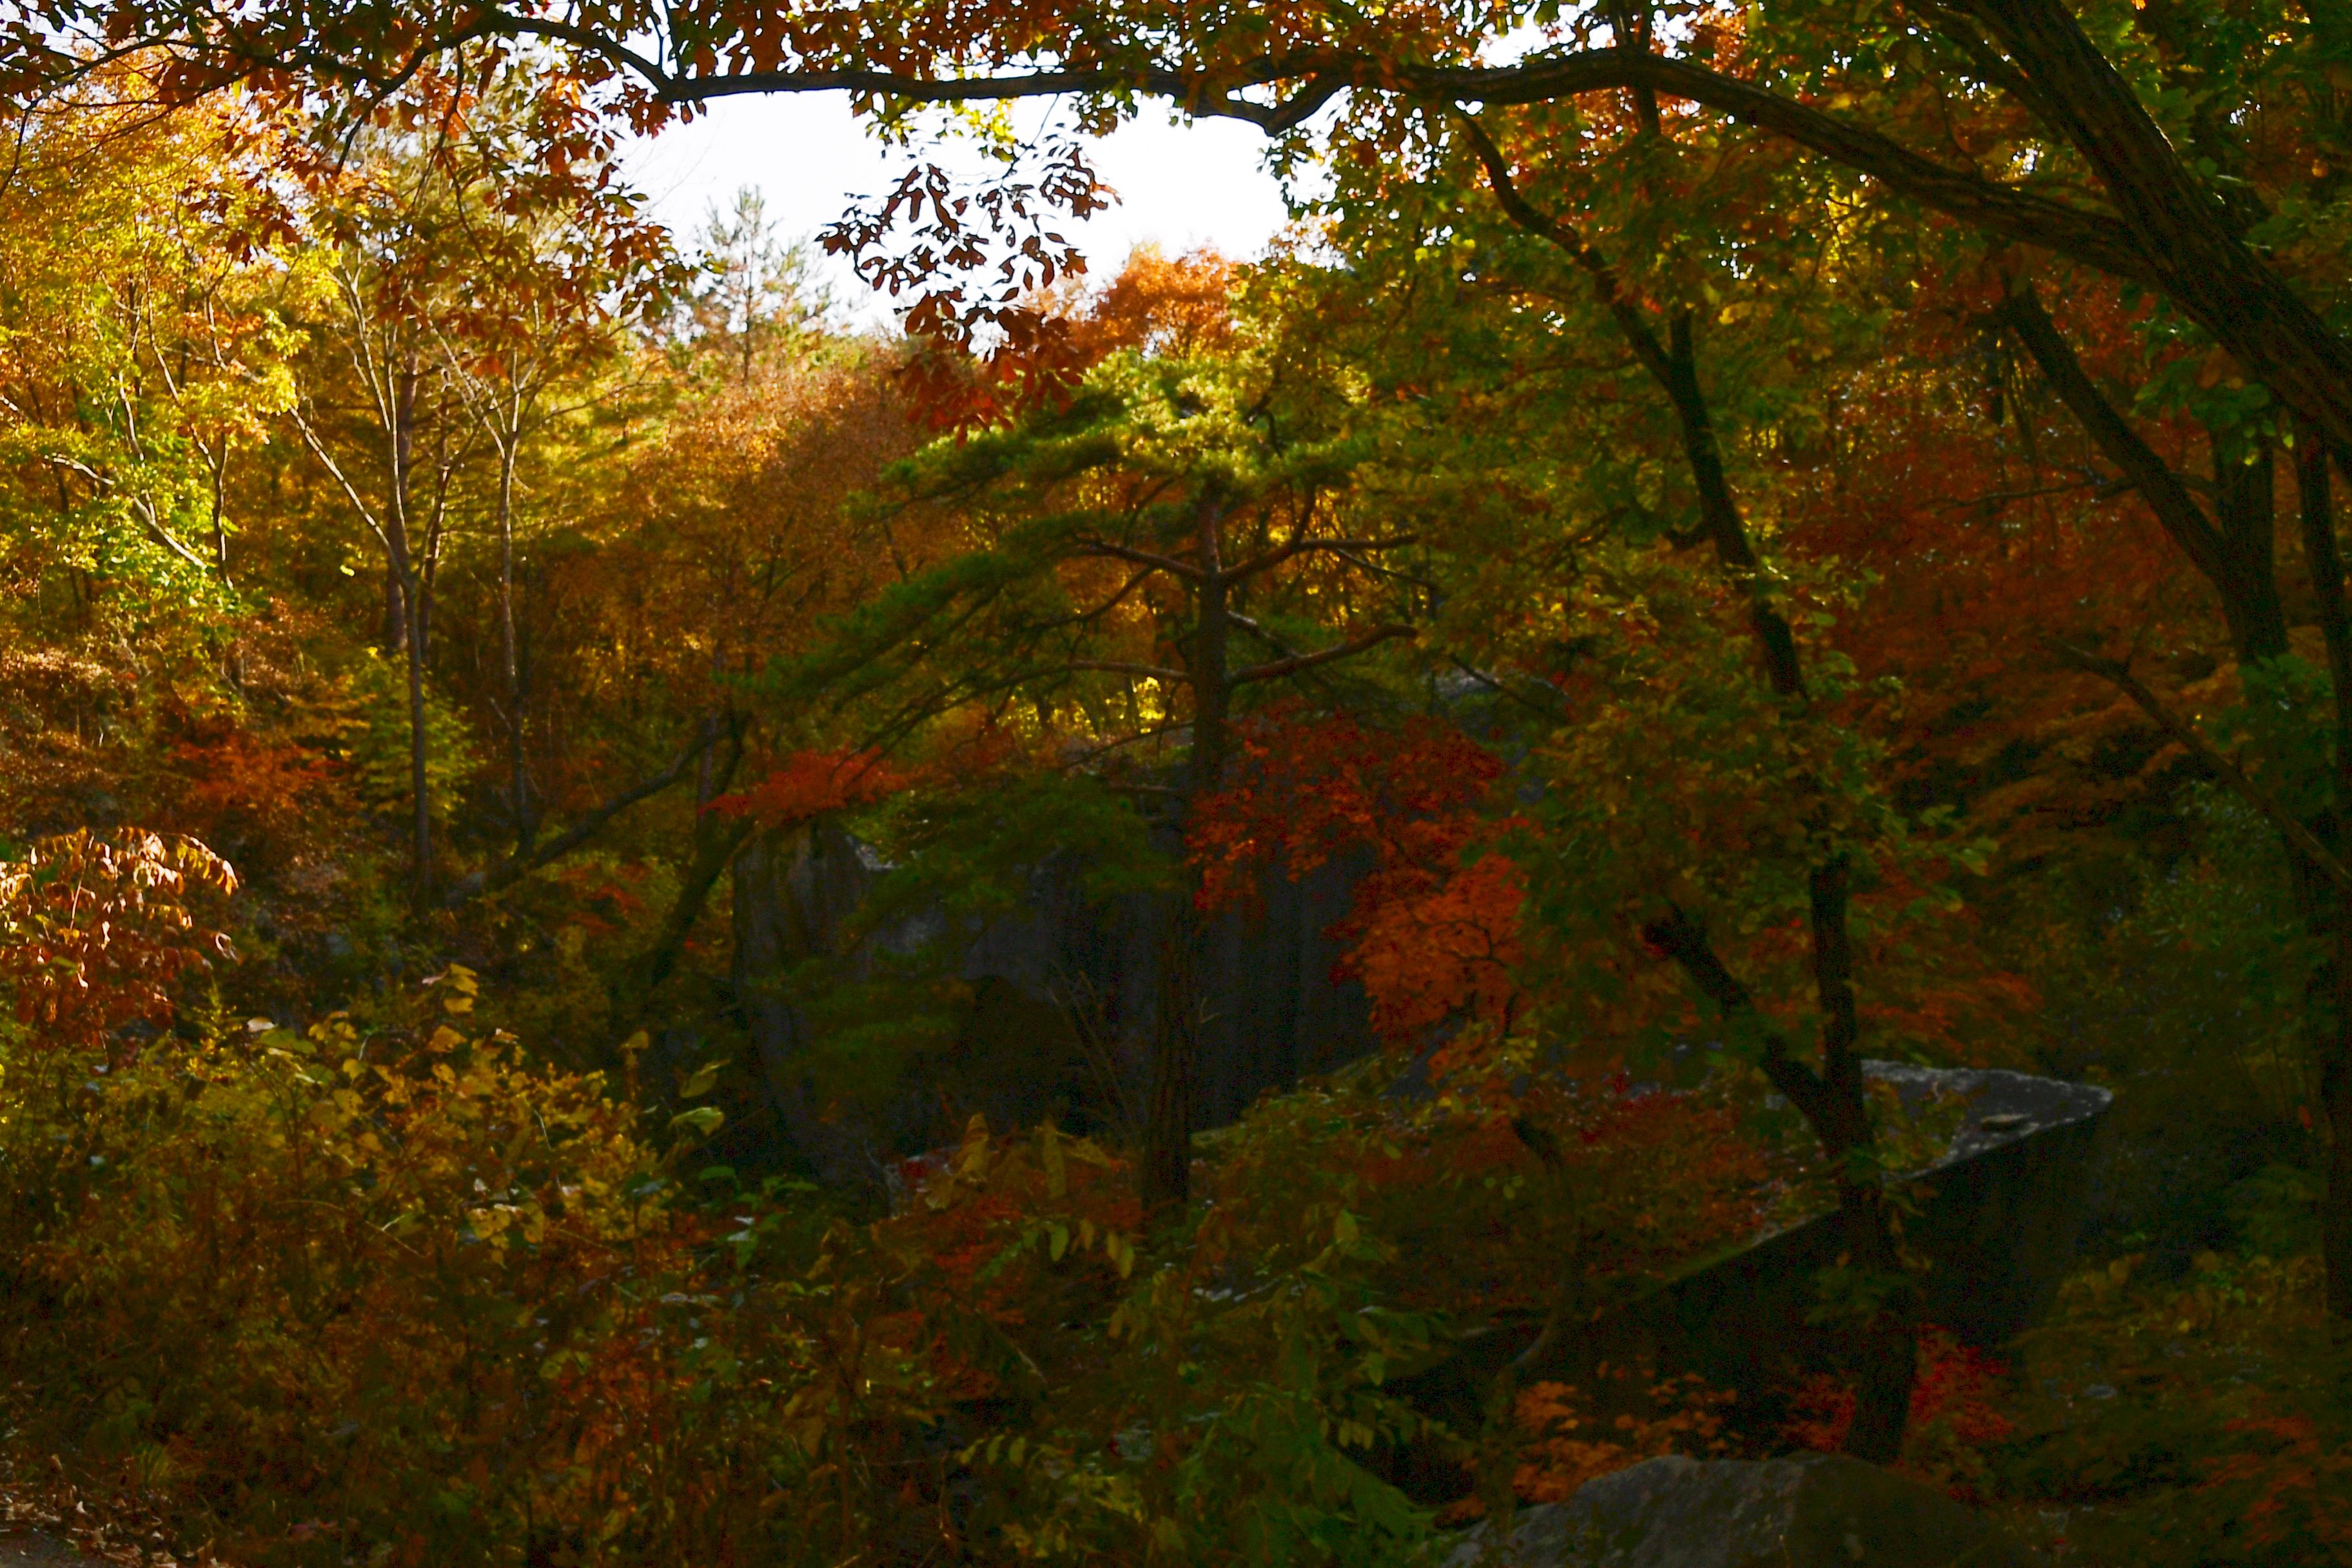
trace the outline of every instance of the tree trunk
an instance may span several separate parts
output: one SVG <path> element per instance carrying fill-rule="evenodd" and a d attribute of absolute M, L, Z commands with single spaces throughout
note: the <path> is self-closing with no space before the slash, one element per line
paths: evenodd
<path fill-rule="evenodd" d="M 2278 589 L 2275 542 L 2278 524 L 2275 452 L 2267 441 L 2259 444 L 2250 462 L 2228 461 L 2220 440 L 2208 429 L 2212 451 L 2214 511 L 2222 549 L 2223 568 L 2232 582 L 2228 595 L 2240 608 L 2233 626 L 2242 659 L 2257 662 L 2279 658 L 2289 650 L 2286 619 Z"/>
<path fill-rule="evenodd" d="M 1141 1197 L 1147 1215 L 1181 1210 L 1190 1203 L 1191 1134 L 1195 1114 L 1200 1016 L 1199 972 L 1202 924 L 1188 885 L 1179 892 L 1160 947 L 1152 1078 L 1140 1171 Z"/>
<path fill-rule="evenodd" d="M 1871 1153 L 1874 1139 L 1864 1092 L 1850 933 L 1851 859 L 1839 849 L 1810 870 L 1811 929 L 1822 1043 L 1819 1108 L 1809 1118 L 1825 1155 L 1838 1170 L 1837 1187 L 1848 1262 L 1885 1302 L 1853 1327 L 1851 1346 L 1857 1410 L 1846 1441 L 1847 1451 L 1874 1462 L 1890 1462 L 1900 1454 L 1915 1374 L 1916 1333 L 1881 1177 Z M 1758 556 L 1727 480 L 1697 372 L 1691 314 L 1686 309 L 1672 319 L 1660 381 L 1673 404 L 1699 500 L 1702 523 L 1723 569 L 1742 585 L 1749 599 L 1749 621 L 1772 692 L 1785 700 L 1804 697 L 1803 669 L 1791 626 L 1768 595 Z"/>
<path fill-rule="evenodd" d="M 2319 1059 L 2319 1091 L 2327 1146 L 2321 1230 L 2327 1306 L 2333 1316 L 2352 1319 L 2352 897 L 2329 879 L 2318 879 L 2314 893 L 2326 900 L 2334 922 L 2322 1026 L 2312 1034 Z M 2299 431 L 2296 463 L 2304 546 L 2329 660 L 2335 718 L 2332 805 L 2326 837 L 2340 858 L 2352 829 L 2352 609 L 2347 605 L 2345 571 L 2334 525 L 2326 450 L 2308 426 Z"/>
<path fill-rule="evenodd" d="M 1817 994 L 1823 1031 L 1822 1079 L 1831 1122 L 1822 1142 L 1839 1170 L 1837 1186 L 1845 1249 L 1851 1266 L 1878 1301 L 1853 1328 L 1856 1405 L 1845 1451 L 1874 1463 L 1890 1463 L 1899 1456 L 1916 1373 L 1916 1328 L 1910 1292 L 1876 1161 L 1859 1054 L 1859 1026 L 1849 931 L 1851 862 L 1842 851 L 1812 869 L 1810 898 Z"/>
<path fill-rule="evenodd" d="M 385 537 L 387 563 L 396 592 L 407 686 L 412 795 L 412 898 L 420 911 L 429 904 L 431 875 L 430 807 L 425 693 L 428 624 L 425 579 L 415 560 L 407 520 L 417 374 L 412 363 L 403 369 L 392 403 Z"/>
<path fill-rule="evenodd" d="M 1846 1441 L 1849 1452 L 1881 1461 L 1897 1453 L 1907 1417 L 1917 1330 L 1906 1282 L 1898 1279 L 1902 1263 L 1872 1150 L 1873 1137 L 1861 1071 L 1847 929 L 1848 868 L 1843 856 L 1831 858 L 1812 873 L 1811 894 L 1817 985 L 1824 1021 L 1824 1056 L 1819 1072 L 1797 1058 L 1787 1039 L 1760 1011 L 1747 986 L 1725 966 L 1698 921 L 1676 905 L 1643 926 L 1642 935 L 1655 950 L 1677 962 L 1692 983 L 1727 1018 L 1752 1027 L 1762 1043 L 1761 1068 L 1769 1084 L 1801 1113 L 1835 1171 L 1844 1259 L 1881 1304 L 1854 1322 L 1842 1348 L 1856 1385 L 1857 1410 Z"/>
<path fill-rule="evenodd" d="M 413 796 L 413 833 L 414 893 L 420 909 L 430 900 L 432 875 L 430 800 L 427 771 L 429 744 L 426 717 L 425 646 L 423 607 L 414 593 L 404 595 L 410 625 L 416 632 L 407 638 L 406 671 L 411 746 L 410 770 Z"/>
<path fill-rule="evenodd" d="M 2279 275 L 2245 247 L 2222 204 L 2188 168 L 2125 80 L 2059 0 L 1966 0 L 1966 5 L 2037 89 L 2053 124 L 2095 172 L 2157 282 L 2176 304 L 2227 349 L 2249 376 L 2263 382 L 2338 451 L 2352 450 L 2352 352 Z"/>
<path fill-rule="evenodd" d="M 231 582 L 226 518 L 225 476 L 227 459 L 226 437 L 224 437 L 220 456 L 215 459 L 206 453 L 210 476 L 210 522 L 215 568 L 225 584 Z"/>
<path fill-rule="evenodd" d="M 1838 1190 L 1849 1264 L 1872 1280 L 1885 1304 L 1855 1326 L 1851 1344 L 1858 1408 L 1846 1447 L 1859 1457 L 1884 1463 L 1899 1454 L 1916 1370 L 1916 1327 L 1879 1173 L 1868 1156 L 1874 1139 L 1862 1082 L 1849 927 L 1851 863 L 1843 849 L 1811 869 L 1811 930 L 1819 1004 L 1823 1022 L 1823 1064 L 1817 1078 L 1797 1062 L 1776 1035 L 1764 1064 L 1768 1076 L 1806 1116 L 1827 1158 L 1839 1169 Z M 1473 121 L 1467 123 L 1503 208 L 1515 221 L 1566 250 L 1594 279 L 1596 291 L 1632 350 L 1669 399 L 1697 499 L 1702 530 L 1720 565 L 1748 597 L 1748 620 L 1772 693 L 1786 701 L 1804 699 L 1802 659 L 1790 626 L 1769 595 L 1760 562 L 1731 488 L 1697 368 L 1692 311 L 1685 308 L 1670 318 L 1664 342 L 1621 291 L 1607 259 L 1564 226 L 1541 216 L 1515 190 L 1499 152 Z M 1730 975 L 1689 917 L 1678 910 L 1644 930 L 1649 940 L 1681 961 L 1700 988 L 1730 1012 L 1754 1005 L 1744 986 Z"/>
<path fill-rule="evenodd" d="M 1185 1206 L 1190 1195 L 1191 1138 L 1195 1118 L 1201 1002 L 1199 988 L 1207 933 L 1199 910 L 1197 879 L 1188 868 L 1181 879 L 1161 948 L 1150 1097 L 1142 1157 L 1142 1198 L 1147 1213 Z M 1192 811 L 1218 786 L 1226 760 L 1231 697 L 1229 652 L 1231 578 L 1223 572 L 1219 532 L 1225 511 L 1221 499 L 1211 491 L 1198 500 L 1196 525 L 1202 574 L 1195 586 L 1197 613 L 1186 664 L 1193 701 L 1192 734 L 1182 807 L 1177 819 L 1180 856 Z"/>
<path fill-rule="evenodd" d="M 407 642 L 407 618 L 404 595 L 397 564 L 387 552 L 383 582 L 383 601 L 382 646 L 387 653 L 404 653 Z"/>
<path fill-rule="evenodd" d="M 1685 307 L 1674 316 L 1659 380 L 1675 412 L 1686 459 L 1698 497 L 1702 523 L 1723 567 L 1748 595 L 1750 626 L 1765 661 L 1768 680 L 1776 695 L 1786 698 L 1803 694 L 1801 667 L 1791 626 L 1770 600 L 1763 580 L 1760 560 L 1754 549 L 1729 484 L 1696 369 L 1691 311 Z"/>
<path fill-rule="evenodd" d="M 515 832 L 517 854 L 529 854 L 535 826 L 530 805 L 524 741 L 522 699 L 514 610 L 512 498 L 520 420 L 512 421 L 499 445 L 500 465 L 496 505 L 499 548 L 499 608 L 509 736 L 509 803 Z"/>

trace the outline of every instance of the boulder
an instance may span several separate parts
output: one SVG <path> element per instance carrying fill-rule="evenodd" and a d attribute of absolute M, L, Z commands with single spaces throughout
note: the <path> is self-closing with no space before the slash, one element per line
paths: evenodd
<path fill-rule="evenodd" d="M 2036 1560 L 1979 1516 L 1919 1481 L 1841 1456 L 1808 1455 L 1768 1461 L 1700 1461 L 1680 1457 L 1657 1458 L 1585 1484 L 1567 1502 L 1518 1510 L 1505 1550 L 1496 1550 L 1490 1524 L 1472 1529 L 1442 1560 L 1445 1568 L 2021 1568 Z"/>
<path fill-rule="evenodd" d="M 1073 1131 L 1127 1131 L 1147 1093 L 1161 949 L 1171 910 L 1167 897 L 1139 892 L 1091 899 L 1079 863 L 1064 855 L 1032 868 L 1005 911 L 987 921 L 953 925 L 935 911 L 908 912 L 852 940 L 856 918 L 894 873 L 874 850 L 828 822 L 755 835 L 733 863 L 733 986 L 781 1142 L 831 1186 L 876 1185 L 894 1160 L 951 1142 L 974 1110 L 1000 1129 L 1052 1119 Z M 1348 911 L 1365 858 L 1339 857 L 1296 880 L 1269 870 L 1246 905 L 1222 912 L 1209 932 L 1199 981 L 1210 1005 L 1200 1026 L 1195 1128 L 1204 1131 L 1236 1121 L 1260 1095 L 1363 1057 L 1377 1046 L 1362 986 L 1337 973 L 1343 945 L 1329 931 Z M 839 981 L 869 979 L 883 958 L 920 954 L 970 985 L 971 1001 L 950 1047 L 936 1058 L 908 1062 L 897 1081 L 852 1109 L 833 1103 L 811 1079 L 810 1060 L 821 1043 L 790 977 L 813 962 Z"/>
<path fill-rule="evenodd" d="M 2111 1093 L 2103 1089 L 1998 1070 L 1928 1068 L 1870 1061 L 1864 1070 L 1914 1108 L 1958 1104 L 1959 1120 L 1940 1156 L 1899 1184 L 1918 1205 L 1906 1224 L 1906 1241 L 1927 1266 L 1919 1282 L 1921 1315 L 1971 1346 L 1996 1347 L 2032 1326 L 2047 1310 L 2072 1260 Z M 1844 1335 L 1811 1320 L 1818 1272 L 1836 1259 L 1843 1240 L 1834 1214 L 1822 1213 L 1701 1260 L 1580 1329 L 1545 1340 L 1540 1321 L 1505 1321 L 1465 1339 L 1451 1356 L 1397 1383 L 1396 1392 L 1428 1414 L 1474 1428 L 1496 1374 L 1510 1365 L 1519 1380 L 1588 1384 L 1597 1363 L 1647 1364 L 1667 1373 L 1692 1373 L 1738 1395 L 1731 1421 L 1750 1436 L 1767 1436 L 1782 1419 L 1784 1392 L 1811 1372 L 1840 1372 Z M 1451 1497 L 1461 1478 L 1448 1470 L 1412 1483 L 1417 1493 Z"/>

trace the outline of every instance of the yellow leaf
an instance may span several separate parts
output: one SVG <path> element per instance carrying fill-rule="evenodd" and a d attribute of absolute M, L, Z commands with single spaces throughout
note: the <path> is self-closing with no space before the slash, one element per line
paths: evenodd
<path fill-rule="evenodd" d="M 708 1093 L 714 1087 L 719 1073 L 728 1063 L 724 1058 L 711 1060 L 700 1066 L 682 1087 L 679 1091 L 680 1098 L 690 1100 Z"/>
<path fill-rule="evenodd" d="M 724 1122 L 724 1113 L 717 1108 L 705 1106 L 683 1112 L 672 1118 L 668 1126 L 674 1131 L 683 1128 L 690 1129 L 701 1137 L 707 1138 L 714 1134 Z"/>

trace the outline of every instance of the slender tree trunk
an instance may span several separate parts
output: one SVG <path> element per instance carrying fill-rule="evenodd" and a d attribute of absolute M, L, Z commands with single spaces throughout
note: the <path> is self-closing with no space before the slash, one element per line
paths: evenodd
<path fill-rule="evenodd" d="M 1184 1207 L 1190 1196 L 1191 1137 L 1195 1121 L 1201 1010 L 1200 984 L 1209 931 L 1199 908 L 1197 879 L 1188 870 L 1181 879 L 1161 951 L 1151 1087 L 1140 1177 L 1146 1212 Z M 1223 569 L 1219 532 L 1224 515 L 1221 499 L 1205 493 L 1197 508 L 1198 549 L 1202 575 L 1196 584 L 1197 616 L 1186 664 L 1193 700 L 1192 732 L 1180 833 L 1188 826 L 1192 811 L 1218 786 L 1226 762 L 1231 698 L 1229 595 L 1233 584 Z"/>
<path fill-rule="evenodd" d="M 1187 886 L 1181 889 L 1160 948 L 1153 1069 L 1140 1174 L 1143 1204 L 1147 1215 L 1182 1211 L 1190 1197 L 1191 1137 L 1195 1108 L 1200 1015 L 1199 964 L 1202 923 Z"/>
<path fill-rule="evenodd" d="M 215 567 L 225 584 L 230 581 L 228 548 L 226 527 L 225 477 L 226 463 L 226 444 L 218 459 L 208 460 L 210 475 L 210 525 Z"/>
<path fill-rule="evenodd" d="M 2319 1090 L 2326 1132 L 2327 1154 L 2321 1230 L 2328 1310 L 2338 1318 L 2352 1318 L 2352 895 L 2323 877 L 2315 889 L 2327 901 L 2333 916 L 2332 946 L 2322 1026 L 2314 1032 L 2319 1058 Z M 2352 829 L 2352 609 L 2347 609 L 2344 564 L 2335 530 L 2326 450 L 2316 431 L 2305 425 L 2297 446 L 2297 473 L 2304 545 L 2330 665 L 2335 721 L 2332 805 L 2327 838 L 2340 858 Z"/>
<path fill-rule="evenodd" d="M 400 568 L 389 551 L 386 555 L 383 589 L 383 598 L 382 645 L 387 653 L 404 653 L 408 636 L 408 621 L 405 605 L 406 596 L 402 584 Z"/>
<path fill-rule="evenodd" d="M 496 506 L 499 549 L 499 603 L 502 666 L 508 712 L 509 794 L 518 854 L 528 854 L 535 827 L 529 799 L 521 690 L 514 606 L 512 498 L 520 420 L 510 420 L 499 447 L 500 466 Z"/>
<path fill-rule="evenodd" d="M 406 663 L 412 796 L 412 897 L 420 910 L 429 903 L 431 875 L 430 805 L 425 691 L 428 626 L 425 579 L 413 552 L 408 513 L 417 373 L 413 363 L 404 367 L 393 405 L 387 519 L 387 557 L 397 592 Z"/>
<path fill-rule="evenodd" d="M 411 739 L 411 778 L 413 799 L 413 843 L 415 896 L 421 908 L 430 900 L 432 873 L 431 824 L 428 774 L 428 737 L 425 690 L 425 645 L 423 609 L 418 595 L 410 595 L 410 623 L 418 632 L 407 639 L 406 674 Z"/>
<path fill-rule="evenodd" d="M 1837 1188 L 1847 1257 L 1856 1269 L 1883 1278 L 1901 1274 L 1902 1265 L 1880 1174 L 1869 1156 L 1874 1140 L 1864 1091 L 1850 933 L 1851 860 L 1838 850 L 1810 871 L 1811 931 L 1823 1043 L 1821 1109 L 1812 1127 L 1829 1160 L 1838 1168 Z M 1728 482 L 1697 372 L 1691 313 L 1685 309 L 1671 320 L 1660 380 L 1675 409 L 1706 531 L 1721 566 L 1748 594 L 1749 624 L 1773 694 L 1786 700 L 1804 697 L 1802 662 L 1792 629 L 1766 590 L 1761 565 Z M 1874 1462 L 1890 1462 L 1899 1455 L 1916 1370 L 1916 1326 L 1907 1307 L 1908 1289 L 1898 1285 L 1884 1308 L 1853 1326 L 1857 1412 L 1846 1443 L 1847 1451 Z"/>
<path fill-rule="evenodd" d="M 1773 603 L 1727 477 L 1697 368 L 1692 312 L 1671 316 L 1664 342 L 1639 308 L 1622 293 L 1610 261 L 1568 226 L 1539 213 L 1517 189 L 1506 159 L 1473 116 L 1461 121 L 1487 171 L 1498 203 L 1514 223 L 1549 239 L 1584 269 L 1634 356 L 1651 374 L 1670 401 L 1698 501 L 1701 527 L 1723 568 L 1748 595 L 1748 621 L 1774 694 L 1797 702 L 1805 696 L 1802 665 L 1791 626 Z M 1860 1076 L 1848 921 L 1850 864 L 1842 851 L 1812 869 L 1812 938 L 1824 1024 L 1825 1058 L 1819 1078 L 1798 1063 L 1777 1036 L 1764 1064 L 1769 1077 L 1805 1114 L 1826 1155 L 1840 1170 L 1840 1205 L 1852 1264 L 1880 1276 L 1900 1269 L 1899 1253 L 1877 1173 L 1848 1174 L 1849 1156 L 1867 1152 L 1872 1135 Z M 1906 1304 L 1908 1289 L 1898 1283 L 1881 1310 L 1855 1328 L 1858 1413 L 1847 1442 L 1851 1451 L 1872 1459 L 1891 1459 L 1900 1449 L 1916 1362 L 1916 1324 Z M 1649 941 L 1679 960 L 1696 984 L 1727 1011 L 1753 1007 L 1745 987 L 1730 975 L 1687 913 L 1675 910 L 1644 929 Z M 1639 37 L 1645 25 L 1622 6 L 1614 13 L 1621 31 Z M 1646 130 L 1657 127 L 1654 103 L 1636 97 Z"/>
<path fill-rule="evenodd" d="M 1748 598 L 1750 627 L 1765 662 L 1768 681 L 1776 695 L 1789 699 L 1803 695 L 1802 668 L 1792 629 L 1771 600 L 1764 582 L 1761 564 L 1729 484 L 1697 372 L 1691 311 L 1684 308 L 1672 318 L 1663 367 L 1657 376 L 1671 403 L 1699 502 L 1702 525 L 1724 569 L 1739 584 Z"/>
<path fill-rule="evenodd" d="M 1851 865 L 1842 851 L 1816 867 L 1811 874 L 1810 898 L 1817 994 L 1823 1031 L 1822 1080 L 1832 1125 L 1823 1145 L 1838 1166 L 1837 1187 L 1845 1249 L 1853 1268 L 1879 1281 L 1897 1280 L 1887 1300 L 1854 1325 L 1856 1408 L 1845 1451 L 1874 1463 L 1890 1463 L 1899 1457 L 1916 1374 L 1916 1329 L 1880 1172 L 1874 1155 L 1874 1138 L 1864 1095 L 1850 937 Z"/>

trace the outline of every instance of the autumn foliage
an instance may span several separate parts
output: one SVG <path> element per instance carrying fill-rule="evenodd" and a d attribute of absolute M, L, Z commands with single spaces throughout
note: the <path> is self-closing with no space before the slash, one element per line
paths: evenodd
<path fill-rule="evenodd" d="M 278 1564 L 1008 1563 L 1399 1568 L 1444 1557 L 1433 1532 L 1655 1457 L 1856 1447 L 1993 1512 L 2061 1561 L 2173 1568 L 2352 1560 L 2352 604 L 2339 523 L 2352 445 L 2346 28 L 2325 5 L 1952 0 L 1931 18 L 1876 6 L 1191 7 L 1153 1 L 446 7 L 0 4 L 0 1478 L 42 1474 L 154 1519 L 173 1553 Z M 2029 1070 L 2117 1090 L 2074 1268 L 2045 1320 L 2008 1345 L 1966 1345 L 1921 1318 L 1936 1195 L 1907 1182 L 1953 1131 L 1870 1085 L 1865 1058 Z M 1843 1255 L 1813 1280 L 1820 1361 L 1741 1396 L 1633 1362 L 1432 1394 L 1501 1334 L 1571 1341 L 1688 1270 L 1833 1207 Z M 674 234 L 634 181 L 635 137 L 768 88 L 845 89 L 904 171 L 804 243 L 751 190 Z M 1066 223 L 1109 205 L 1094 141 L 1155 104 L 1263 130 L 1295 221 L 1260 251 L 1088 257 Z"/>
<path fill-rule="evenodd" d="M 25 1037 L 40 1048 L 103 1053 L 121 1050 L 118 1032 L 133 1024 L 159 1029 L 173 1021 L 181 986 L 190 974 L 234 953 L 226 936 L 205 923 L 223 911 L 206 903 L 236 889 L 233 868 L 196 840 L 126 829 L 106 839 L 85 830 L 35 844 L 22 859 L 0 864 L 0 975 Z"/>
<path fill-rule="evenodd" d="M 1456 1017 L 1507 1028 L 1517 986 L 1519 870 L 1498 846 L 1514 824 L 1493 807 L 1503 766 L 1491 752 L 1451 724 L 1416 718 L 1394 731 L 1368 726 L 1349 716 L 1311 716 L 1293 708 L 1274 710 L 1243 730 L 1233 784 L 1202 804 L 1190 834 L 1190 852 L 1201 868 L 1202 903 L 1212 909 L 1254 897 L 1256 878 L 1271 868 L 1295 879 L 1335 858 L 1361 855 L 1370 859 L 1338 933 L 1349 943 L 1346 970 L 1362 981 L 1371 999 L 1375 1028 L 1394 1045 L 1414 1044 L 1433 1026 Z"/>
<path fill-rule="evenodd" d="M 714 798 L 708 809 L 728 816 L 750 818 L 767 828 L 793 827 L 822 816 L 874 805 L 908 787 L 908 778 L 877 752 L 802 752 L 744 790 Z"/>

